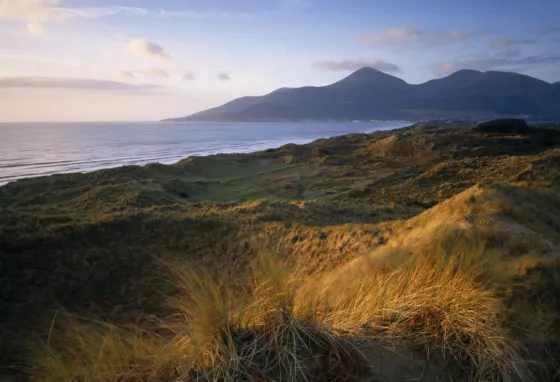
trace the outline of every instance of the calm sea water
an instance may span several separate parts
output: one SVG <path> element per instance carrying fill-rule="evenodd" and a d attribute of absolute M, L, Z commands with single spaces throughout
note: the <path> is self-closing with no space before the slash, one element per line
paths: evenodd
<path fill-rule="evenodd" d="M 23 178 L 69 172 L 86 172 L 100 169 L 133 164 L 141 165 L 153 162 L 171 164 L 189 156 L 239 152 L 251 152 L 279 146 L 289 143 L 306 143 L 317 139 L 354 132 L 368 132 L 398 128 L 410 124 L 402 121 L 347 123 L 4 123 L 0 124 L 0 184 Z"/>

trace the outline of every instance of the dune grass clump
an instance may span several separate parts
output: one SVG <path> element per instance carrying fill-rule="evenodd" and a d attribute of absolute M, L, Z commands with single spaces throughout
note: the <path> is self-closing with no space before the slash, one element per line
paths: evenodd
<path fill-rule="evenodd" d="M 34 368 L 29 371 L 32 380 L 49 382 L 76 381 L 85 382 L 96 381 L 170 381 L 188 371 L 185 366 L 190 364 L 189 354 L 184 352 L 179 343 L 153 331 L 142 330 L 138 327 L 120 328 L 113 325 L 85 320 L 81 318 L 68 316 L 59 318 L 53 329 L 52 336 L 43 346 L 33 348 L 31 352 L 35 361 Z"/>
<path fill-rule="evenodd" d="M 451 363 L 460 369 L 466 380 L 479 381 L 483 380 L 500 381 L 532 381 L 532 375 L 521 356 L 519 346 L 508 338 L 506 330 L 501 327 L 499 317 L 501 303 L 492 292 L 481 287 L 474 274 L 461 271 L 451 264 L 442 268 L 426 261 L 410 261 L 398 267 L 385 269 L 365 264 L 358 270 L 352 269 L 315 280 L 300 290 L 301 314 L 307 315 L 321 326 L 340 329 L 356 337 L 370 340 L 385 339 L 395 342 L 404 342 L 424 349 L 427 354 L 438 352 Z"/>
<path fill-rule="evenodd" d="M 288 272 L 270 256 L 262 256 L 254 268 L 248 285 L 235 287 L 223 281 L 217 281 L 209 274 L 184 268 L 176 271 L 182 290 L 181 297 L 174 299 L 174 305 L 179 313 L 179 326 L 183 325 L 184 342 L 193 356 L 189 376 L 197 380 L 285 380 L 290 381 L 347 378 L 352 374 L 350 370 L 363 359 L 357 350 L 345 340 L 336 336 L 311 322 L 303 322 L 294 316 L 295 283 Z"/>
<path fill-rule="evenodd" d="M 252 274 L 252 285 L 235 288 L 199 269 L 182 267 L 174 270 L 177 285 L 181 290 L 181 295 L 170 300 L 178 313 L 150 330 L 132 329 L 120 329 L 110 325 L 91 323 L 82 327 L 75 318 L 49 334 L 45 351 L 34 351 L 38 366 L 32 373 L 36 381 L 221 381 L 255 380 L 310 381 L 351 380 L 367 373 L 369 368 L 363 356 L 349 341 L 309 321 L 299 320 L 295 315 L 295 285 L 288 272 L 265 255 Z"/>
<path fill-rule="evenodd" d="M 36 381 L 231 381 L 246 380 L 317 381 L 356 380 L 371 373 L 371 361 L 360 350 L 361 343 L 388 340 L 422 350 L 426 357 L 437 352 L 468 381 L 529 381 L 534 378 L 519 355 L 519 346 L 508 338 L 499 323 L 500 301 L 478 283 L 475 273 L 462 271 L 451 265 L 439 266 L 433 262 L 413 260 L 394 266 L 381 266 L 373 262 L 357 262 L 339 270 L 305 279 L 297 279 L 272 256 L 261 256 L 244 285 L 234 285 L 226 278 L 217 278 L 195 267 L 174 267 L 173 271 L 180 294 L 170 299 L 176 313 L 148 329 L 124 329 L 102 324 L 83 324 L 73 320 L 52 330 L 45 351 L 35 352 L 38 366 L 33 373 Z"/>

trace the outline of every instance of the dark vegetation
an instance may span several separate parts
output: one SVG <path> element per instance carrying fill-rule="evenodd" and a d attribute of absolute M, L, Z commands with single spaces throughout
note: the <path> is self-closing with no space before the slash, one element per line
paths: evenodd
<path fill-rule="evenodd" d="M 475 127 L 475 132 L 488 133 L 510 133 L 527 134 L 531 133 L 531 129 L 524 119 L 501 119 L 500 120 L 496 120 L 480 123 Z"/>
<path fill-rule="evenodd" d="M 348 135 L 254 153 L 192 157 L 171 166 L 155 164 L 23 180 L 0 187 L 0 374 L 42 381 L 95 381 L 281 380 L 403 380 L 425 375 L 426 380 L 469 380 L 546 381 L 558 379 L 560 329 L 558 247 L 560 240 L 560 129 L 545 125 L 529 127 L 518 121 L 500 121 L 481 125 L 424 123 L 395 131 Z"/>

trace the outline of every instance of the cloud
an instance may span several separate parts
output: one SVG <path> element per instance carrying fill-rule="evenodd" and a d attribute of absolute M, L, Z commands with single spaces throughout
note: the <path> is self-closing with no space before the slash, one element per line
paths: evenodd
<path fill-rule="evenodd" d="M 128 48 L 130 53 L 137 57 L 144 58 L 171 59 L 171 57 L 164 50 L 161 46 L 146 39 L 133 39 L 129 44 Z"/>
<path fill-rule="evenodd" d="M 45 29 L 41 23 L 31 22 L 27 24 L 27 28 L 30 35 L 35 36 L 40 36 L 45 34 Z"/>
<path fill-rule="evenodd" d="M 43 22 L 62 21 L 73 17 L 72 12 L 65 8 L 59 7 L 60 1 L 58 0 L 2 0 L 0 3 L 0 19 L 9 20 L 18 20 L 32 22 Z"/>
<path fill-rule="evenodd" d="M 462 30 L 455 30 L 439 32 L 434 32 L 432 35 L 432 42 L 438 45 L 444 45 L 451 44 L 457 42 L 468 40 L 481 34 L 481 32 L 477 30 L 471 29 L 464 29 Z"/>
<path fill-rule="evenodd" d="M 191 71 L 187 71 L 182 77 L 185 81 L 186 80 L 190 81 L 195 80 L 195 73 Z"/>
<path fill-rule="evenodd" d="M 226 72 L 221 72 L 217 74 L 217 78 L 222 81 L 229 81 L 231 78 L 230 74 L 229 74 Z"/>
<path fill-rule="evenodd" d="M 538 55 L 534 56 L 531 56 L 516 60 L 515 64 L 520 65 L 530 65 L 548 63 L 553 63 L 560 62 L 560 55 Z"/>
<path fill-rule="evenodd" d="M 501 40 L 496 40 L 491 43 L 491 46 L 495 48 L 504 48 L 513 46 L 518 45 L 522 45 L 533 44 L 537 42 L 534 40 L 511 39 L 503 39 Z"/>
<path fill-rule="evenodd" d="M 388 46 L 398 44 L 416 42 L 420 41 L 426 32 L 418 29 L 406 27 L 402 27 L 400 28 L 394 28 L 372 32 L 362 37 L 362 41 L 364 44 L 376 46 Z"/>
<path fill-rule="evenodd" d="M 241 13 L 219 12 L 175 11 L 167 11 L 163 9 L 152 9 L 130 6 L 122 6 L 84 7 L 62 7 L 62 0 L 0 0 L 0 19 L 31 21 L 42 22 L 62 21 L 76 17 L 89 18 L 98 18 L 119 15 L 144 16 L 174 17 L 189 18 L 197 18 L 201 19 L 206 18 L 240 18 L 251 17 L 251 14 Z"/>
<path fill-rule="evenodd" d="M 60 22 L 75 18 L 86 18 L 93 19 L 118 15 L 137 16 L 193 18 L 200 19 L 218 18 L 223 19 L 252 17 L 252 14 L 243 14 L 223 12 L 169 11 L 162 9 L 151 9 L 128 6 L 79 7 L 66 7 L 62 6 L 62 0 L 0 0 L 0 20 L 24 21 L 28 24 L 28 31 L 33 35 L 43 34 L 35 32 L 43 28 L 42 24 L 53 22 Z M 34 27 L 29 27 L 32 23 Z M 41 23 L 41 27 L 37 26 Z"/>
<path fill-rule="evenodd" d="M 165 69 L 159 68 L 146 68 L 148 69 L 136 70 L 137 71 L 129 70 L 120 70 L 115 73 L 117 76 L 128 79 L 135 79 L 140 76 L 143 76 L 158 79 L 166 79 L 170 78 L 170 74 Z"/>
<path fill-rule="evenodd" d="M 548 28 L 542 29 L 540 34 L 544 35 L 549 34 L 560 34 L 560 27 L 552 27 Z"/>
<path fill-rule="evenodd" d="M 145 69 L 137 71 L 136 73 L 142 75 L 149 77 L 155 78 L 166 79 L 170 77 L 169 73 L 165 70 L 160 68 L 147 68 L 149 69 Z"/>
<path fill-rule="evenodd" d="M 255 15 L 248 13 L 241 13 L 219 12 L 210 12 L 184 11 L 172 11 L 160 10 L 156 12 L 152 11 L 148 13 L 162 17 L 175 17 L 193 19 L 240 19 L 251 18 Z"/>
<path fill-rule="evenodd" d="M 120 70 L 115 73 L 115 74 L 120 77 L 129 79 L 133 79 L 136 78 L 135 72 L 134 71 L 124 70 Z"/>
<path fill-rule="evenodd" d="M 245 18 L 250 18 L 254 14 L 244 13 L 220 12 L 213 11 L 205 12 L 185 10 L 179 11 L 170 11 L 163 9 L 150 9 L 138 7 L 124 6 L 106 6 L 103 7 L 66 8 L 65 11 L 74 17 L 93 18 L 99 18 L 119 15 L 136 16 L 146 16 L 167 18 L 171 17 L 191 19 L 222 19 Z"/>
<path fill-rule="evenodd" d="M 341 61 L 327 60 L 317 61 L 312 64 L 313 67 L 325 70 L 334 71 L 354 71 L 359 69 L 363 67 L 369 67 L 385 72 L 400 72 L 401 68 L 397 65 L 393 63 L 378 59 L 358 59 L 356 60 L 339 60 Z"/>
<path fill-rule="evenodd" d="M 422 29 L 407 27 L 394 28 L 376 31 L 370 33 L 362 36 L 360 40 L 363 44 L 378 47 L 429 47 L 447 45 L 458 42 L 467 40 L 472 38 L 480 33 L 479 31 L 470 29 L 462 29 L 443 31 L 426 30 Z"/>
<path fill-rule="evenodd" d="M 96 7 L 74 8 L 67 8 L 66 11 L 74 17 L 90 18 L 92 19 L 111 16 L 119 15 L 142 16 L 146 16 L 150 15 L 150 11 L 146 9 L 137 7 L 119 6 L 107 6 L 105 7 Z"/>
<path fill-rule="evenodd" d="M 560 63 L 560 55 L 549 55 L 543 54 L 539 55 L 527 56 L 519 58 L 517 55 L 508 56 L 500 55 L 476 54 L 472 54 L 459 57 L 451 61 L 437 63 L 431 67 L 433 73 L 439 76 L 447 75 L 462 69 L 469 69 L 482 71 L 497 70 L 508 70 L 523 71 L 537 65 L 549 63 Z"/>
<path fill-rule="evenodd" d="M 289 10 L 301 7 L 310 5 L 311 1 L 309 0 L 281 0 L 280 3 L 280 7 L 278 7 L 282 10 Z"/>
<path fill-rule="evenodd" d="M 55 77 L 4 77 L 0 79 L 0 89 L 19 88 L 52 89 L 83 90 L 121 91 L 127 92 L 150 91 L 160 89 L 161 86 L 151 84 L 139 85 L 126 84 L 121 82 L 100 80 L 77 78 Z"/>
<path fill-rule="evenodd" d="M 498 57 L 505 58 L 513 58 L 518 57 L 522 55 L 522 52 L 518 50 L 503 50 L 505 51 L 500 51 L 496 53 L 497 58 Z"/>

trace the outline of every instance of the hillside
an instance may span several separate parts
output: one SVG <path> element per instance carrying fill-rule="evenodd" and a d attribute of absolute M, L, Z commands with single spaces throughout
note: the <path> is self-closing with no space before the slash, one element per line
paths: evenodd
<path fill-rule="evenodd" d="M 432 80 L 422 84 L 412 85 L 398 78 L 371 68 L 362 68 L 343 79 L 331 85 L 319 87 L 283 88 L 263 96 L 239 98 L 218 107 L 197 113 L 187 117 L 165 120 L 170 122 L 193 121 L 251 121 L 274 120 L 352 120 L 397 119 L 461 118 L 490 119 L 499 116 L 531 116 L 537 118 L 559 118 L 560 94 L 556 85 L 521 74 L 495 71 L 481 72 L 473 70 L 462 70 L 443 78 Z"/>
<path fill-rule="evenodd" d="M 0 187 L 0 322 L 0 374 L 36 381 L 235 381 L 241 380 L 376 381 L 553 381 L 560 367 L 560 311 L 557 299 L 560 292 L 560 128 L 541 124 L 522 132 L 476 129 L 470 124 L 420 123 L 403 129 L 369 134 L 351 134 L 247 154 L 228 154 L 187 158 L 173 165 L 130 166 L 84 174 L 67 174 L 22 180 Z"/>

